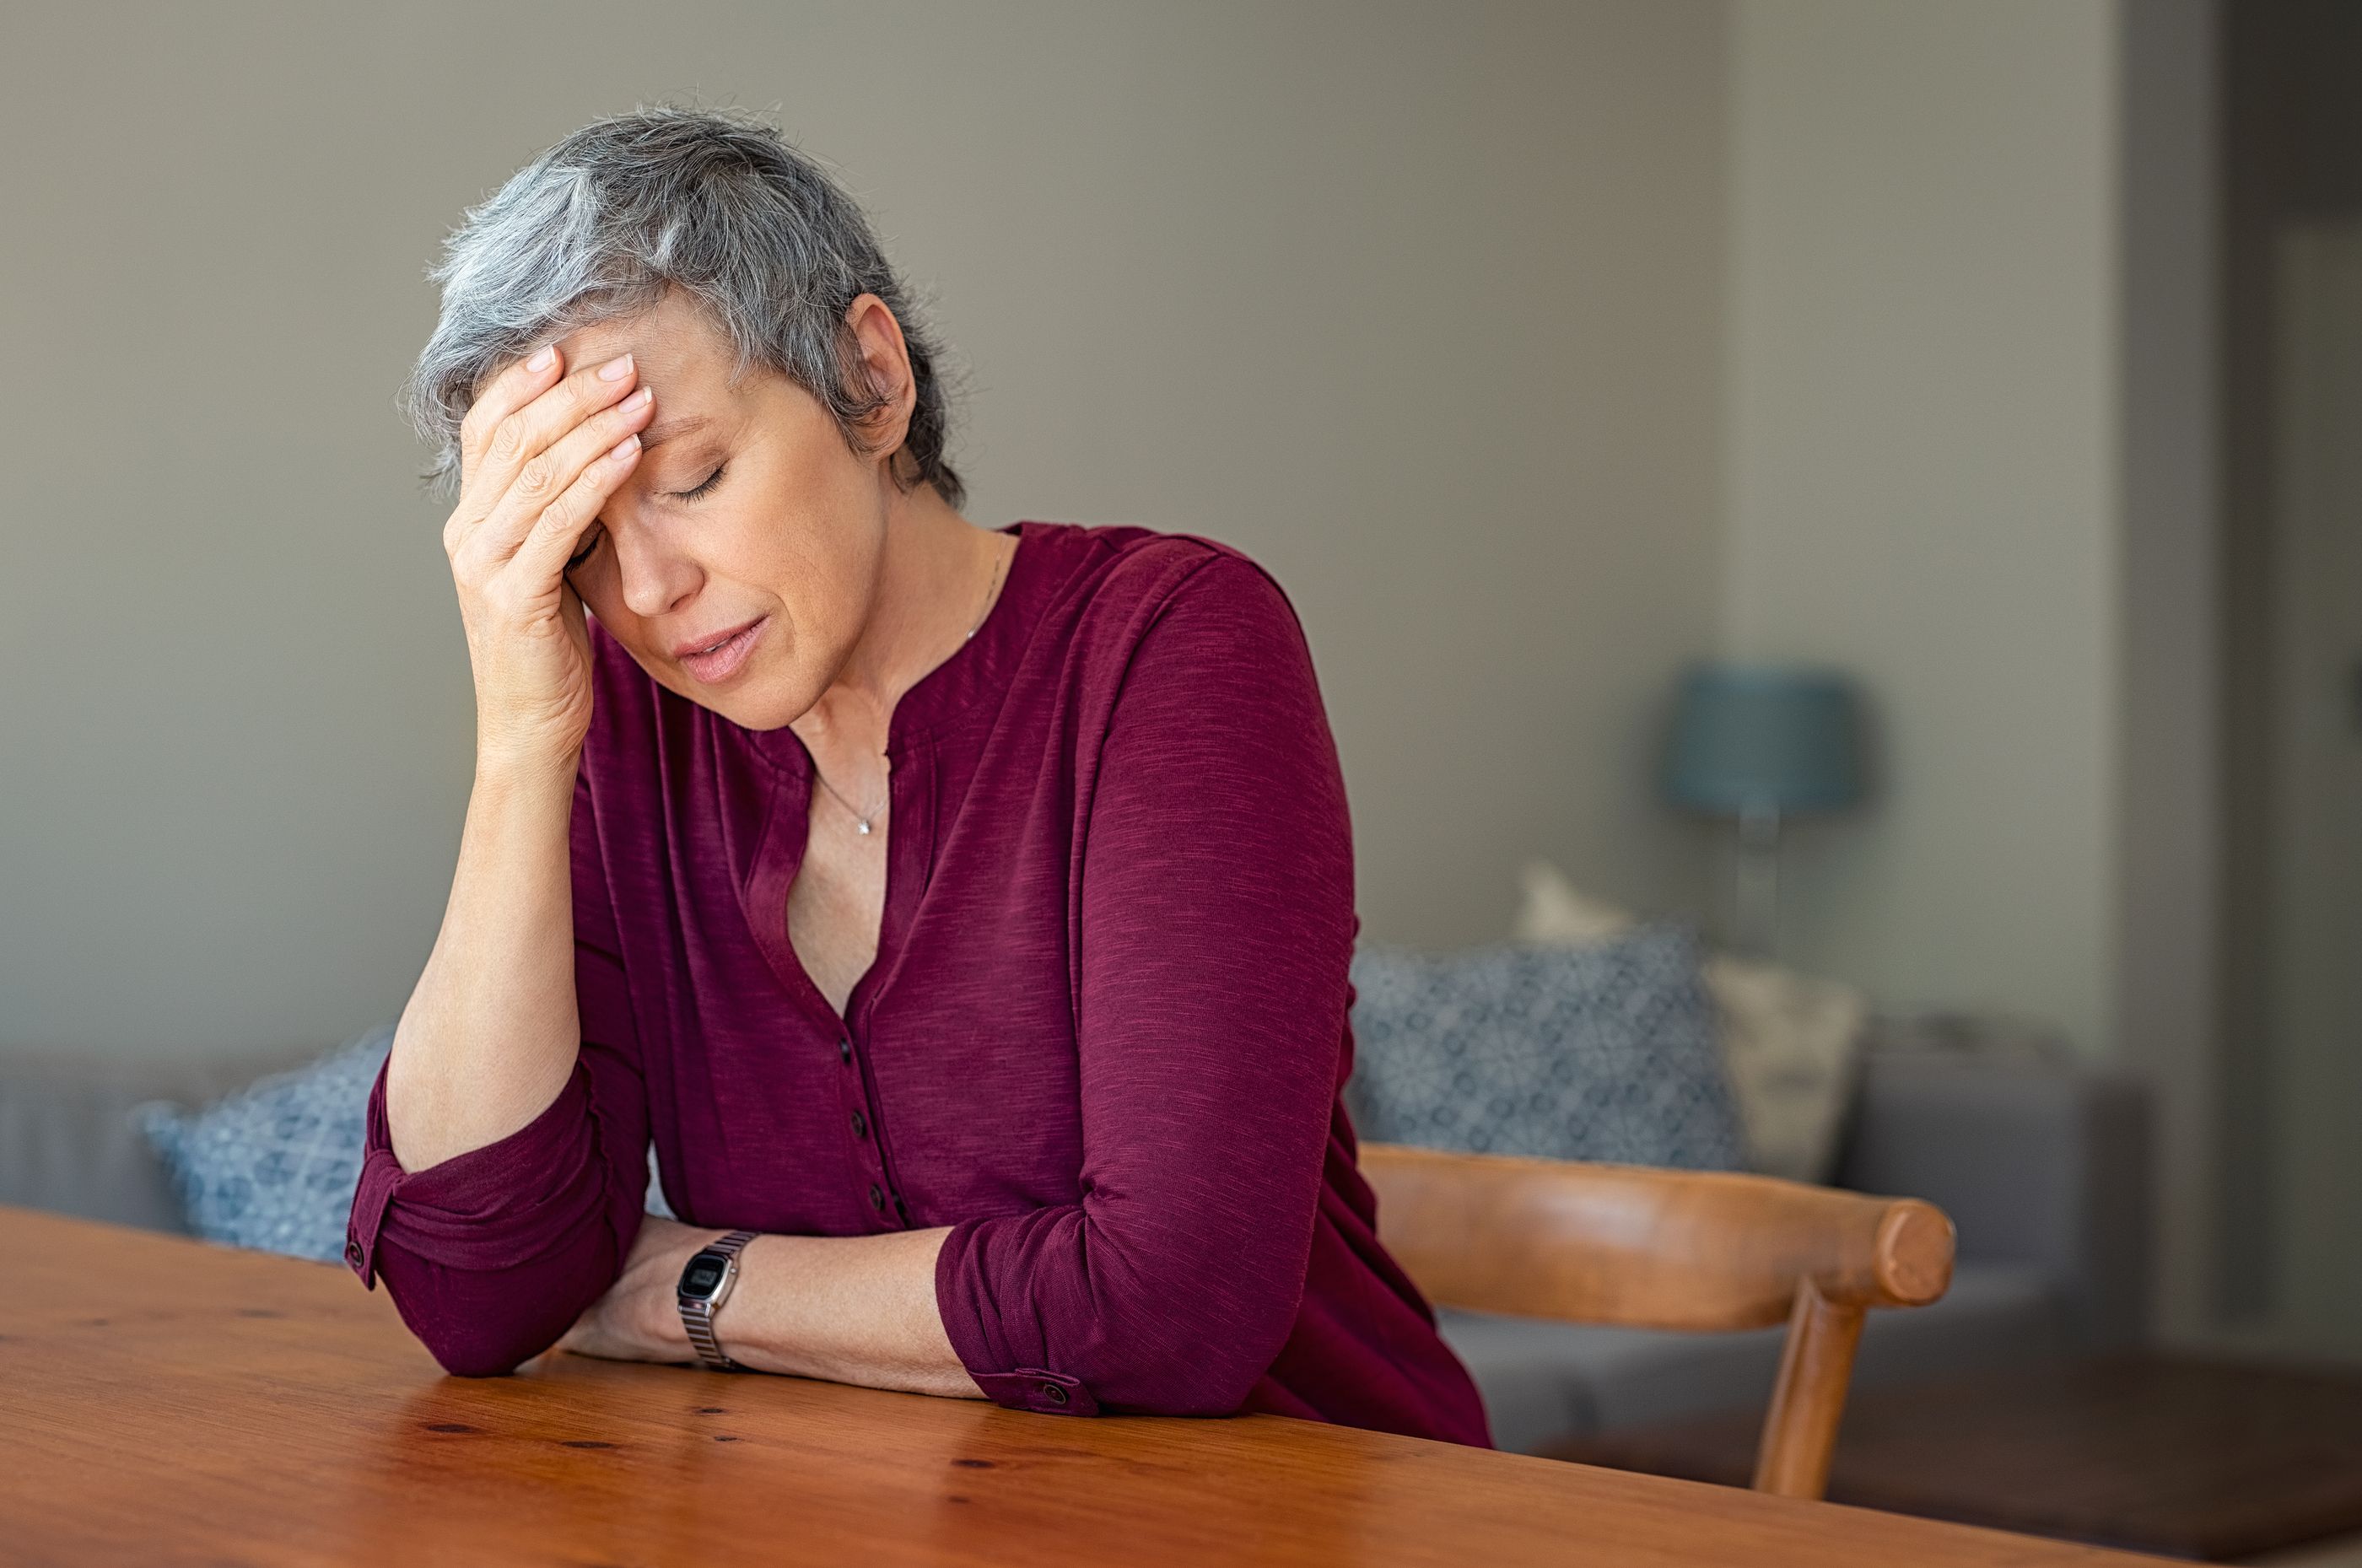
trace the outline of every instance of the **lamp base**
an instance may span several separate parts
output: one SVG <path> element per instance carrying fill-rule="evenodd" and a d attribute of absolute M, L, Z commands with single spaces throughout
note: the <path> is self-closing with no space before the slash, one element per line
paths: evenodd
<path fill-rule="evenodd" d="M 1767 959 L 1774 956 L 1778 938 L 1781 812 L 1775 806 L 1743 809 L 1738 820 L 1731 947 L 1739 954 Z"/>

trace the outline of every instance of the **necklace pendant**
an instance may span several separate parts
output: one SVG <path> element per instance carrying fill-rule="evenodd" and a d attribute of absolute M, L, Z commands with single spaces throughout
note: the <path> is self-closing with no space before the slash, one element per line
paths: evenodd
<path fill-rule="evenodd" d="M 865 835 L 870 834 L 871 829 L 868 821 L 859 821 L 858 825 L 858 834 Z"/>

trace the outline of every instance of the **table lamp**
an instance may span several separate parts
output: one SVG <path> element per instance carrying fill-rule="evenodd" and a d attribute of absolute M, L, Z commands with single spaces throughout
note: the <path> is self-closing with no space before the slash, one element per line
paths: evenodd
<path fill-rule="evenodd" d="M 1683 681 L 1663 778 L 1664 796 L 1681 808 L 1737 821 L 1738 851 L 1734 904 L 1736 947 L 1769 955 L 1777 933 L 1779 834 L 1784 816 L 1838 811 L 1855 804 L 1862 794 L 1860 707 L 1851 681 L 1831 671 L 1762 666 L 1708 665 L 1692 669 Z"/>

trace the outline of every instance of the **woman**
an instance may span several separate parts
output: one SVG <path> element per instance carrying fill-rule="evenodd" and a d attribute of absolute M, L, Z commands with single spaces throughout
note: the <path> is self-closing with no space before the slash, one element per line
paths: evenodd
<path fill-rule="evenodd" d="M 712 115 L 658 110 L 597 123 L 561 142 L 469 216 L 448 247 L 441 321 L 418 366 L 412 402 L 459 495 L 445 532 L 477 683 L 478 766 L 447 916 L 374 1090 L 347 1257 L 453 1373 L 497 1375 L 555 1345 L 598 1356 L 745 1367 L 1064 1413 L 1274 1411 L 1484 1445 L 1483 1408 L 1419 1294 L 1379 1244 L 1339 1091 L 1351 1067 L 1352 865 L 1346 801 L 1307 648 L 1285 594 L 1237 549 L 1191 536 L 1028 522 L 987 531 L 961 516 L 935 350 L 850 199 L 767 127 Z M 677 1222 L 645 1213 L 650 1140 Z"/>

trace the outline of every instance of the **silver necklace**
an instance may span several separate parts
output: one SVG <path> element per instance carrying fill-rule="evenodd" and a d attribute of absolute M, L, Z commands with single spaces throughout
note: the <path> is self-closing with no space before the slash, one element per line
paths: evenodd
<path fill-rule="evenodd" d="M 869 835 L 876 817 L 885 810 L 885 803 L 865 815 L 829 783 L 814 763 L 813 774 L 824 790 L 855 817 L 859 834 Z M 976 622 L 964 635 L 963 646 L 975 635 L 988 616 L 1000 580 L 1012 551 L 1004 552 L 996 568 L 995 576 L 985 598 L 984 606 Z"/>

